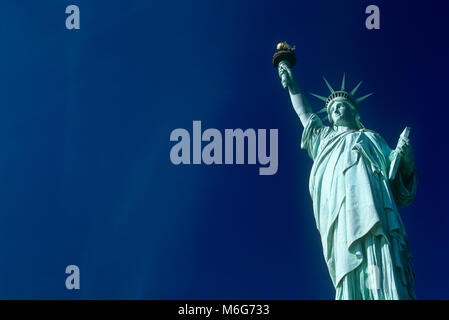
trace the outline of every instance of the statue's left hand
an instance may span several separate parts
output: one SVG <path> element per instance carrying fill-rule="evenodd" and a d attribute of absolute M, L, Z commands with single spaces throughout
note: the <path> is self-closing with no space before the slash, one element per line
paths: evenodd
<path fill-rule="evenodd" d="M 401 161 L 400 165 L 402 173 L 407 176 L 411 175 L 413 172 L 415 168 L 413 151 L 409 139 L 405 137 L 401 137 L 399 140 L 398 145 L 395 151 L 401 155 Z"/>

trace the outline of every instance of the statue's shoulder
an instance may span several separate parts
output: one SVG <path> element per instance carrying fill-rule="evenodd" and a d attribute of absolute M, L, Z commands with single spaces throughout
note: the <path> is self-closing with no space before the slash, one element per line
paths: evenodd
<path fill-rule="evenodd" d="M 369 137 L 371 141 L 372 141 L 380 147 L 382 148 L 388 145 L 384 138 L 377 132 L 373 130 L 367 129 L 361 129 L 360 131 L 364 133 L 365 135 Z"/>
<path fill-rule="evenodd" d="M 325 134 L 334 133 L 336 132 L 334 128 L 332 126 L 324 125 L 323 126 L 323 131 Z"/>
<path fill-rule="evenodd" d="M 359 130 L 365 134 L 377 139 L 383 139 L 381 135 L 377 132 L 373 130 L 364 128 Z"/>
<path fill-rule="evenodd" d="M 321 128 L 321 130 L 320 135 L 323 140 L 328 139 L 334 137 L 337 133 L 333 127 L 332 126 L 324 125 Z"/>
<path fill-rule="evenodd" d="M 322 119 L 314 113 L 311 113 L 306 125 L 305 124 L 305 128 L 304 132 L 307 132 L 312 131 L 321 135 L 326 135 L 330 132 L 334 130 L 330 126 L 323 124 L 323 123 Z"/>

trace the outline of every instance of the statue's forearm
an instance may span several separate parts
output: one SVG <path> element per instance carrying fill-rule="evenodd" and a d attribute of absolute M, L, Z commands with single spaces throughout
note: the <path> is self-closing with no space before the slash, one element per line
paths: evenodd
<path fill-rule="evenodd" d="M 310 117 L 311 109 L 310 105 L 306 97 L 301 91 L 295 79 L 290 85 L 288 89 L 289 89 L 289 92 L 292 104 L 294 109 L 298 115 L 303 126 L 305 126 L 306 125 L 309 118 Z"/>

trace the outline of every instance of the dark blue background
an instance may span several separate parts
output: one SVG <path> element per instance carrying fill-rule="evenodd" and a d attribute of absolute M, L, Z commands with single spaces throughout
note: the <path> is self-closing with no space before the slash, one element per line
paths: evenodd
<path fill-rule="evenodd" d="M 411 136 L 419 175 L 418 195 L 413 205 L 400 211 L 408 232 L 416 274 L 417 298 L 449 298 L 448 185 L 447 147 L 448 93 L 447 5 L 445 1 L 175 1 L 52 1 L 2 1 L 0 13 L 0 149 L 0 298 L 55 299 L 334 299 L 334 291 L 323 259 L 319 235 L 315 225 L 307 184 L 312 161 L 300 147 L 301 126 L 270 60 L 277 41 L 295 43 L 298 62 L 294 70 L 303 89 L 327 96 L 322 74 L 337 87 L 345 71 L 349 88 L 364 80 L 358 94 L 376 93 L 360 105 L 364 125 L 381 133 L 393 148 L 404 126 L 412 126 Z M 258 166 L 174 166 L 169 160 L 171 130 L 181 127 L 191 130 L 192 120 L 201 120 L 204 128 L 279 128 L 279 170 L 275 176 L 258 176 Z M 65 7 L 71 3 L 81 6 L 81 30 L 65 30 Z M 65 266 L 75 264 L 81 268 L 81 291 L 65 289 Z M 365 7 L 376 3 L 381 9 L 381 30 L 365 29 Z M 315 110 L 322 106 L 317 99 L 310 98 Z"/>

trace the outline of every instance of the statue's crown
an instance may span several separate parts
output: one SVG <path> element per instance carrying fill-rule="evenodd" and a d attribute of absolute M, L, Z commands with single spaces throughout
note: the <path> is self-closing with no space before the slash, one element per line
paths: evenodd
<path fill-rule="evenodd" d="M 321 96 L 313 93 L 310 94 L 325 102 L 325 107 L 318 111 L 318 113 L 327 112 L 330 105 L 333 100 L 337 98 L 344 98 L 348 100 L 358 109 L 358 103 L 364 100 L 374 93 L 370 93 L 359 98 L 355 98 L 354 96 L 356 92 L 362 83 L 361 80 L 353 90 L 349 92 L 345 91 L 345 73 L 342 80 L 341 89 L 335 91 L 323 75 L 324 80 L 331 93 L 328 97 Z"/>

